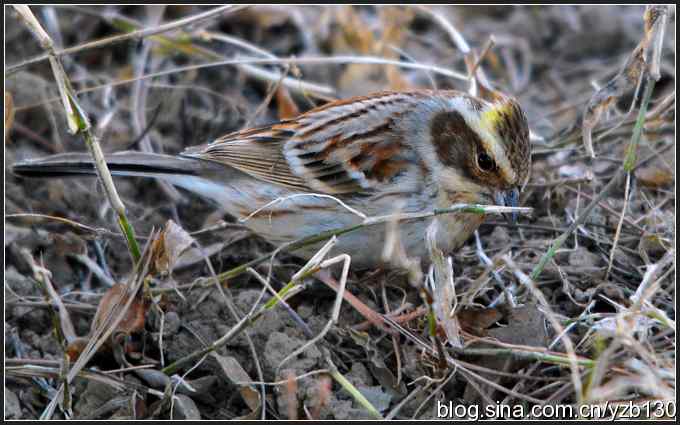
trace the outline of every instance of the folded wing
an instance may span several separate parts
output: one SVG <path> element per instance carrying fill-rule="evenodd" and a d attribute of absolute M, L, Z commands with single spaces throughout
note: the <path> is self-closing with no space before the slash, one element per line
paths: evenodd
<path fill-rule="evenodd" d="M 337 194 L 372 191 L 379 185 L 389 183 L 393 178 L 406 170 L 408 165 L 414 163 L 414 153 L 399 131 L 399 120 L 413 105 L 418 97 L 401 93 L 383 92 L 374 95 L 333 102 L 310 111 L 296 118 L 268 126 L 231 133 L 209 144 L 188 149 L 183 155 L 219 162 L 235 168 L 264 181 L 300 190 Z"/>

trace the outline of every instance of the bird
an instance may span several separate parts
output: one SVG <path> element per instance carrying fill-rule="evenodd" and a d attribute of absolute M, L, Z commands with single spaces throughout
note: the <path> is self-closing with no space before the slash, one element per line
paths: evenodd
<path fill-rule="evenodd" d="M 484 100 L 460 90 L 386 91 L 329 102 L 297 116 L 271 124 L 232 132 L 206 144 L 190 147 L 178 155 L 128 151 L 105 155 L 108 166 L 113 176 L 139 176 L 159 178 L 212 201 L 275 246 L 327 231 L 355 225 L 362 222 L 362 216 L 371 217 L 395 212 L 418 213 L 459 203 L 518 206 L 520 190 L 527 181 L 531 166 L 531 152 L 527 119 L 519 103 L 514 97 L 497 92 Z M 433 226 L 437 248 L 446 253 L 455 253 L 481 224 L 485 216 L 476 213 L 458 212 L 402 222 L 398 226 L 405 253 L 412 258 L 426 258 L 429 252 L 425 242 L 428 227 Z M 96 175 L 92 160 L 88 153 L 65 153 L 14 163 L 13 173 L 22 177 L 58 177 Z M 351 255 L 353 266 L 367 268 L 381 264 L 386 235 L 386 225 L 373 225 L 339 236 L 332 251 Z M 319 248 L 318 243 L 296 251 L 295 255 L 310 259 Z"/>

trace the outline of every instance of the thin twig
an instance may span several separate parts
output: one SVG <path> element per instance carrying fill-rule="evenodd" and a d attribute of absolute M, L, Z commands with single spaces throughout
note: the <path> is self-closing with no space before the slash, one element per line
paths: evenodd
<path fill-rule="evenodd" d="M 257 64 L 262 65 L 318 65 L 341 64 L 366 64 L 393 65 L 408 69 L 417 69 L 431 72 L 448 77 L 460 80 L 467 80 L 467 76 L 461 73 L 433 65 L 406 62 L 372 56 L 340 56 L 327 57 L 317 56 L 280 58 L 276 59 L 264 58 L 250 58 L 246 57 L 223 60 L 174 68 L 149 74 L 138 78 L 131 78 L 116 81 L 102 85 L 80 90 L 76 94 L 81 94 L 105 88 L 129 84 L 140 79 L 147 79 L 204 69 L 215 67 L 228 66 L 251 65 Z M 42 105 L 46 103 L 58 101 L 58 98 L 52 98 L 35 105 L 15 106 L 16 112 Z M 317 86 L 315 92 L 326 94 L 334 94 L 333 89 L 329 91 L 327 86 Z M 264 73 L 268 73 L 268 80 L 281 78 L 279 72 L 272 75 L 270 71 L 260 70 Z M 293 86 L 305 83 L 292 78 Z M 284 79 L 284 84 L 289 87 Z"/>
<path fill-rule="evenodd" d="M 135 237 L 134 231 L 127 218 L 124 205 L 117 192 L 112 178 L 99 143 L 93 132 L 87 115 L 78 102 L 77 97 L 65 72 L 50 37 L 44 30 L 28 6 L 14 5 L 24 23 L 38 40 L 49 57 L 67 119 L 69 130 L 74 134 L 81 134 L 93 158 L 97 174 L 105 189 L 109 202 L 117 215 L 119 225 L 126 238 L 130 255 L 135 263 L 140 259 L 141 253 Z"/>
<path fill-rule="evenodd" d="M 609 256 L 609 260 L 606 272 L 604 278 L 605 281 L 607 281 L 613 265 L 615 252 L 620 238 L 622 226 L 623 224 L 625 215 L 628 208 L 628 204 L 630 196 L 630 188 L 631 174 L 627 172 L 624 193 L 624 200 L 619 221 L 618 222 Z"/>
<path fill-rule="evenodd" d="M 89 42 L 63 49 L 55 50 L 51 53 L 46 53 L 22 62 L 18 64 L 11 65 L 6 68 L 5 73 L 6 78 L 14 73 L 27 66 L 47 60 L 52 55 L 59 57 L 65 55 L 83 52 L 92 49 L 106 47 L 125 41 L 134 39 L 139 40 L 154 35 L 170 31 L 201 22 L 223 13 L 232 13 L 243 9 L 249 6 L 237 5 L 224 5 L 196 15 L 184 18 L 151 28 L 146 28 L 102 39 Z"/>
<path fill-rule="evenodd" d="M 546 265 L 555 255 L 557 251 L 567 239 L 585 220 L 600 202 L 608 196 L 610 191 L 619 184 L 620 179 L 627 173 L 634 168 L 637 149 L 641 136 L 647 109 L 655 83 L 654 79 L 648 79 L 647 83 L 631 140 L 628 147 L 624 166 L 618 170 L 616 174 L 612 178 L 575 220 L 571 224 L 565 232 L 555 240 L 549 249 L 543 256 L 532 272 L 530 276 L 532 280 L 536 280 L 542 272 Z"/>

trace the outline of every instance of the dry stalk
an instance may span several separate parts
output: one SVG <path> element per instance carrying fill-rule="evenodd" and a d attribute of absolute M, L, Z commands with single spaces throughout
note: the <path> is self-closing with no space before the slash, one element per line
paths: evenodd
<path fill-rule="evenodd" d="M 51 55 L 61 56 L 71 54 L 80 53 L 88 50 L 110 46 L 114 44 L 129 40 L 137 40 L 178 29 L 210 19 L 217 15 L 224 13 L 232 13 L 245 8 L 245 6 L 224 5 L 196 15 L 184 18 L 151 28 L 140 29 L 123 34 L 89 42 L 80 45 L 58 50 L 29 59 L 18 64 L 8 66 L 5 71 L 5 78 L 27 66 L 49 59 Z"/>
<path fill-rule="evenodd" d="M 81 134 L 93 158 L 97 174 L 105 189 L 109 202 L 117 215 L 119 225 L 126 238 L 131 257 L 135 263 L 140 259 L 141 253 L 135 237 L 134 231 L 127 218 L 124 205 L 118 195 L 99 143 L 92 130 L 87 114 L 80 106 L 69 79 L 64 70 L 51 38 L 44 30 L 28 6 L 14 6 L 24 23 L 40 43 L 42 47 L 47 53 L 58 88 L 66 116 L 69 129 L 72 134 Z"/>

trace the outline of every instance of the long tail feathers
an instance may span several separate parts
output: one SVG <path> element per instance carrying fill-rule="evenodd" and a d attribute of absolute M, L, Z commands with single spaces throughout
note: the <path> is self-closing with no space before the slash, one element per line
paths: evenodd
<path fill-rule="evenodd" d="M 217 164 L 213 164 L 206 161 L 159 154 L 134 151 L 125 151 L 105 156 L 105 160 L 112 175 L 127 176 L 161 177 L 165 175 L 200 175 L 204 172 L 215 168 Z M 96 174 L 92 157 L 86 153 L 65 153 L 32 160 L 28 160 L 16 163 L 12 168 L 13 173 L 22 177 L 76 177 Z"/>

